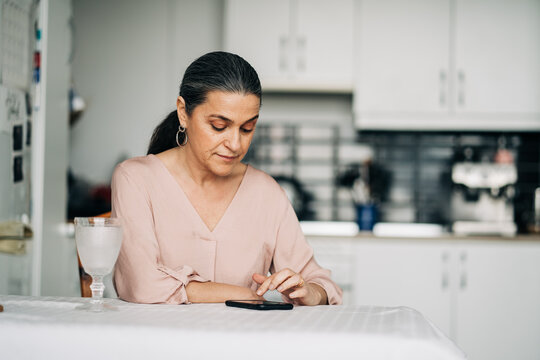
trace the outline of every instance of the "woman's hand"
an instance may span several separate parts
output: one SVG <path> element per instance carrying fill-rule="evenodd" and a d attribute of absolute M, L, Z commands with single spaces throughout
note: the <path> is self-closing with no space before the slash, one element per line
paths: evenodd
<path fill-rule="evenodd" d="M 286 268 L 267 277 L 261 274 L 253 274 L 252 279 L 260 285 L 257 291 L 257 295 L 262 296 L 266 291 L 275 289 L 290 299 L 294 304 L 301 305 L 319 305 L 327 303 L 327 298 L 325 290 L 320 287 L 319 285 L 311 283 L 305 283 L 304 280 L 300 274 L 296 273 L 290 269 Z"/>

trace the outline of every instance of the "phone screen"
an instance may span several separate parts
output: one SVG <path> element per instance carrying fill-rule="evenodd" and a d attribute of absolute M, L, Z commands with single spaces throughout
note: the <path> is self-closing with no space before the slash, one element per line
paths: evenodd
<path fill-rule="evenodd" d="M 289 303 L 261 300 L 228 300 L 224 303 L 228 306 L 257 310 L 289 310 L 293 309 L 293 305 Z"/>

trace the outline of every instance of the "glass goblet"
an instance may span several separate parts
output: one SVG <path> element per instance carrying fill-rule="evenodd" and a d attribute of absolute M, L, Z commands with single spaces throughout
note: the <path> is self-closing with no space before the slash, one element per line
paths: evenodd
<path fill-rule="evenodd" d="M 84 269 L 92 278 L 92 283 L 90 287 L 92 291 L 92 298 L 91 302 L 78 308 L 98 312 L 113 309 L 103 304 L 103 292 L 105 288 L 103 281 L 104 276 L 110 273 L 117 259 L 121 245 L 122 239 L 122 228 L 120 219 L 116 218 L 88 217 L 78 217 L 74 219 L 77 250 Z"/>

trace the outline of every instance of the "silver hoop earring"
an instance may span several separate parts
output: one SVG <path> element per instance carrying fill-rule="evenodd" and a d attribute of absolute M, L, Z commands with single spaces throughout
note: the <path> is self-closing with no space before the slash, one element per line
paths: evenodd
<path fill-rule="evenodd" d="M 176 135 L 176 142 L 179 147 L 185 146 L 186 145 L 188 140 L 188 136 L 186 132 L 186 128 L 181 125 L 180 124 L 177 132 Z M 179 138 L 180 133 L 181 135 L 182 133 L 184 137 L 182 143 L 180 143 Z"/>

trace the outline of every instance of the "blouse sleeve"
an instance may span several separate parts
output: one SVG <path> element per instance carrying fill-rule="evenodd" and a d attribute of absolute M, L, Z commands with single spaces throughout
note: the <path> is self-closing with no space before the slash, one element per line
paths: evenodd
<path fill-rule="evenodd" d="M 290 203 L 287 200 L 287 205 L 281 222 L 280 222 L 271 272 L 287 268 L 301 274 L 306 283 L 313 283 L 319 285 L 326 291 L 329 305 L 338 305 L 342 303 L 342 290 L 331 280 L 330 271 L 319 266 L 314 258 L 312 249 L 306 241 L 295 213 Z M 286 297 L 283 297 L 284 301 L 288 301 Z"/>
<path fill-rule="evenodd" d="M 127 301 L 141 303 L 159 303 L 178 304 L 189 303 L 185 287 L 191 281 L 206 281 L 198 275 L 196 271 L 186 264 L 173 269 L 165 266 L 160 261 L 158 241 L 155 234 L 152 207 L 147 195 L 143 188 L 130 178 L 120 164 L 113 175 L 112 184 L 112 216 L 121 218 L 123 226 L 123 238 L 120 253 L 115 267 L 114 278 L 115 287 L 120 298 Z"/>

